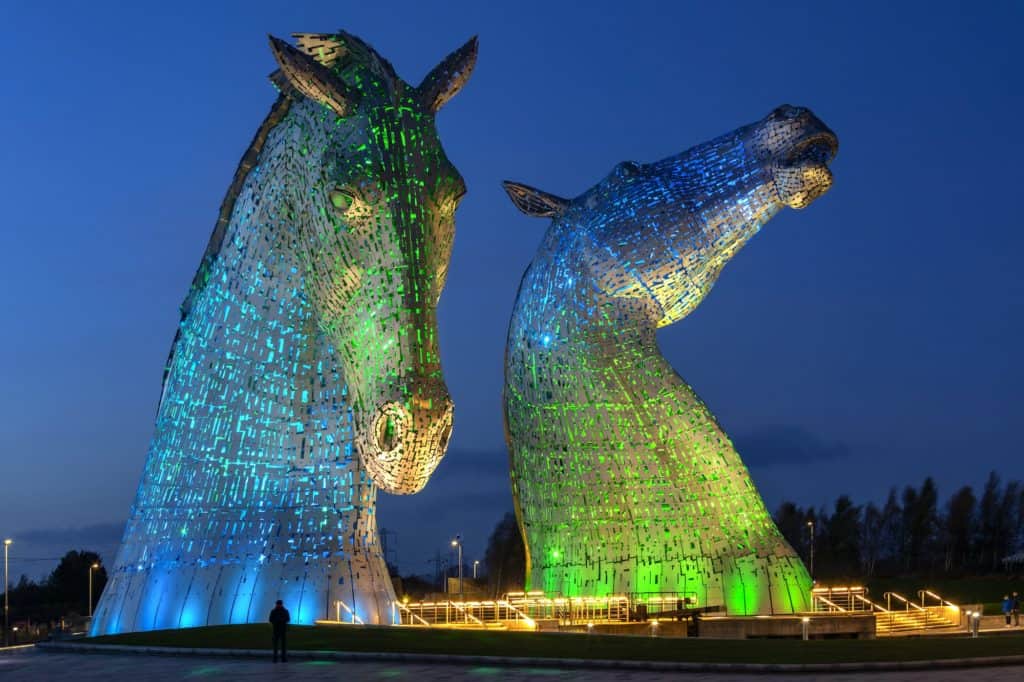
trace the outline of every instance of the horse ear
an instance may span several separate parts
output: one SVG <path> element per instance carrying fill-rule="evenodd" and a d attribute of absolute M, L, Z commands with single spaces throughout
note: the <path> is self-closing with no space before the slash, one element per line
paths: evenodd
<path fill-rule="evenodd" d="M 417 88 L 422 102 L 432 111 L 436 112 L 448 101 L 458 93 L 468 80 L 475 66 L 478 50 L 478 40 L 475 35 L 461 47 L 450 54 L 428 74 Z"/>
<path fill-rule="evenodd" d="M 343 117 L 349 115 L 359 99 L 358 94 L 352 90 L 328 68 L 319 63 L 315 59 L 274 36 L 269 36 L 271 49 L 281 70 L 271 75 L 271 79 L 286 95 L 291 90 L 331 108 L 339 116 Z"/>
<path fill-rule="evenodd" d="M 563 214 L 571 201 L 522 184 L 504 180 L 503 185 L 508 195 L 516 207 L 526 215 L 536 217 L 553 217 Z"/>

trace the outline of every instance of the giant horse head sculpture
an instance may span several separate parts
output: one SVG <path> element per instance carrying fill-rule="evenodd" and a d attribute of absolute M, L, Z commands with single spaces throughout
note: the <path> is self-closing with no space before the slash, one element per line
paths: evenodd
<path fill-rule="evenodd" d="M 705 297 L 724 266 L 762 225 L 785 206 L 802 209 L 827 191 L 833 182 L 828 165 L 838 148 L 837 136 L 806 108 L 781 105 L 762 120 L 652 164 L 620 163 L 606 178 L 572 201 L 512 181 L 504 184 L 515 206 L 528 215 L 554 217 L 556 225 L 582 226 L 589 236 L 588 263 L 600 290 L 610 297 L 648 299 L 657 311 L 657 326 L 664 326 L 684 318 Z"/>
<path fill-rule="evenodd" d="M 295 184 L 280 204 L 263 209 L 278 212 L 281 223 L 296 226 L 291 245 L 299 254 L 300 272 L 314 316 L 339 355 L 353 407 L 355 445 L 375 485 L 388 492 L 406 494 L 420 491 L 443 456 L 451 432 L 453 406 L 441 372 L 435 308 L 444 287 L 454 234 L 454 212 L 465 191 L 464 181 L 443 152 L 433 116 L 468 81 L 478 49 L 475 38 L 441 62 L 416 88 L 399 79 L 391 65 L 360 40 L 344 32 L 334 35 L 298 34 L 299 50 L 272 36 L 270 45 L 281 68 L 272 78 L 310 124 L 300 157 L 287 160 L 306 179 Z"/>
<path fill-rule="evenodd" d="M 280 68 L 270 76 L 281 93 L 241 161 L 223 203 L 217 224 L 186 300 L 168 364 L 145 468 L 117 559 L 90 630 L 98 633 L 262 621 L 276 599 L 285 599 L 299 624 L 336 616 L 344 602 L 354 618 L 386 623 L 395 597 L 377 533 L 376 491 L 409 494 L 421 489 L 445 453 L 452 426 L 452 404 L 441 372 L 435 309 L 445 281 L 454 233 L 454 213 L 466 187 L 438 141 L 434 114 L 467 82 L 477 54 L 475 38 L 446 58 L 416 87 L 402 81 L 388 62 L 354 35 L 343 33 L 297 35 L 298 48 L 271 37 L 271 48 Z"/>
<path fill-rule="evenodd" d="M 518 183 L 504 183 L 510 198 L 525 214 L 553 219 L 519 289 L 509 329 L 505 371 L 505 413 L 515 505 L 528 553 L 528 588 L 579 596 L 654 592 L 694 596 L 701 605 L 719 604 L 736 614 L 794 613 L 810 607 L 810 579 L 800 560 L 777 531 L 736 450 L 709 410 L 661 355 L 654 330 L 684 318 L 704 299 L 726 264 L 765 223 L 785 207 L 804 208 L 831 187 L 829 165 L 837 149 L 837 137 L 807 109 L 783 105 L 763 119 L 650 165 L 624 162 L 593 187 L 571 201 Z"/>

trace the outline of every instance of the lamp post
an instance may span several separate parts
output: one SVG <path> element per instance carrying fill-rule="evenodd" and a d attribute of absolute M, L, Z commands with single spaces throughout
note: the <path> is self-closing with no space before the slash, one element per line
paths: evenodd
<path fill-rule="evenodd" d="M 4 542 L 4 644 L 6 647 L 9 643 L 9 590 L 8 567 L 8 547 L 14 542 L 10 539 L 5 539 Z"/>
<path fill-rule="evenodd" d="M 815 541 L 814 524 L 814 520 L 808 520 L 807 525 L 809 529 L 809 570 L 811 578 L 813 579 L 814 571 L 814 547 Z"/>
<path fill-rule="evenodd" d="M 99 562 L 93 564 L 89 567 L 88 584 L 88 596 L 89 600 L 88 611 L 88 615 L 91 621 L 93 613 L 93 571 L 99 568 Z"/>
<path fill-rule="evenodd" d="M 479 560 L 474 560 L 473 567 L 473 579 L 476 580 L 477 578 L 477 571 L 479 563 L 480 563 Z"/>
<path fill-rule="evenodd" d="M 457 535 L 451 542 L 452 546 L 458 548 L 458 558 L 459 580 L 459 587 L 460 601 L 464 601 L 463 578 L 463 566 L 461 536 Z"/>

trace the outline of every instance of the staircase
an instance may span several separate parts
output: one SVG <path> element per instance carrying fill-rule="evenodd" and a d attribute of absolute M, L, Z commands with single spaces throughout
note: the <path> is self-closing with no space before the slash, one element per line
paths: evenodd
<path fill-rule="evenodd" d="M 918 603 L 896 592 L 886 592 L 883 596 L 885 606 L 870 600 L 864 587 L 817 587 L 812 590 L 812 599 L 815 612 L 842 613 L 874 613 L 876 621 L 876 634 L 881 636 L 890 635 L 909 634 L 917 632 L 954 629 L 961 627 L 961 612 L 958 606 L 942 598 L 931 590 L 918 590 Z"/>

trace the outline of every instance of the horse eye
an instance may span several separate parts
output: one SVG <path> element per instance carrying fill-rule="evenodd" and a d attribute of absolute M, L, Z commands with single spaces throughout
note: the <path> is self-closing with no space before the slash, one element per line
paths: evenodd
<path fill-rule="evenodd" d="M 329 199 L 333 207 L 340 212 L 344 212 L 348 210 L 353 203 L 354 199 L 352 195 L 344 190 L 338 189 L 334 189 L 329 194 Z"/>

